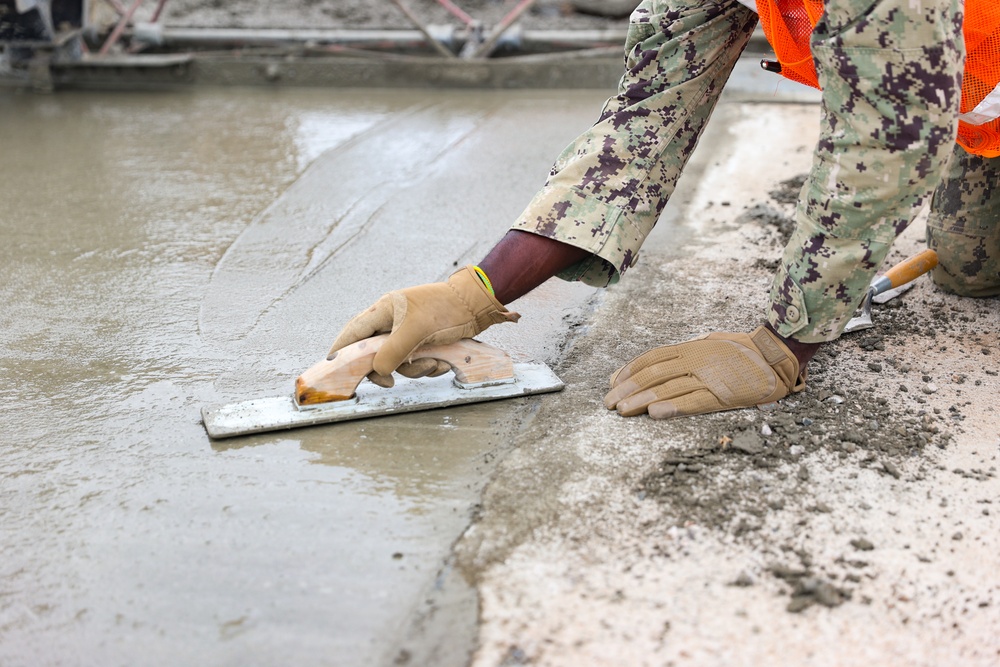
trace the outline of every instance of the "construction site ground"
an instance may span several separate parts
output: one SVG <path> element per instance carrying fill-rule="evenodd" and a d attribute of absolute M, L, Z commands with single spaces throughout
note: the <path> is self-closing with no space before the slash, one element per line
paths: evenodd
<path fill-rule="evenodd" d="M 819 127 L 818 96 L 762 72 L 749 58 L 742 62 L 674 196 L 625 280 L 606 291 L 553 281 L 512 305 L 522 321 L 492 328 L 481 336 L 516 359 L 548 362 L 567 384 L 556 394 L 221 441 L 209 440 L 198 418 L 202 405 L 289 393 L 296 375 L 323 356 L 342 323 L 390 289 L 437 280 L 482 257 L 534 194 L 559 151 L 593 121 L 611 90 L 448 91 L 298 88 L 105 93 L 0 91 L 0 198 L 2 329 L 0 351 L 0 666 L 55 665 L 567 665 L 993 666 L 1000 663 L 1000 505 L 998 412 L 1000 303 L 944 295 L 928 279 L 873 312 L 874 326 L 825 346 L 810 366 L 809 387 L 770 410 L 751 409 L 661 422 L 608 412 L 601 403 L 612 371 L 648 348 L 719 330 L 746 331 L 758 326 Z M 211 26 L 215 11 L 275 23 L 264 3 L 185 3 L 177 0 L 166 20 Z M 302 3 L 326 17 L 350 9 L 387 22 L 388 10 L 359 3 Z M 887 265 L 924 247 L 920 218 L 896 242 Z M 467 7 L 496 13 L 510 2 Z"/>

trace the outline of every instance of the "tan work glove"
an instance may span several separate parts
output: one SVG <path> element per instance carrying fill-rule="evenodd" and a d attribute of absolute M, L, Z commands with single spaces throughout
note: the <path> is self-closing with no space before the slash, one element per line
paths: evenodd
<path fill-rule="evenodd" d="M 390 337 L 374 357 L 374 376 L 369 376 L 372 381 L 385 386 L 391 386 L 391 373 L 397 370 L 410 377 L 441 374 L 449 370 L 447 364 L 426 360 L 406 363 L 411 354 L 420 346 L 432 344 L 445 344 L 476 336 L 494 323 L 516 322 L 521 315 L 509 311 L 492 295 L 470 265 L 458 270 L 445 282 L 422 285 L 391 292 L 383 296 L 371 307 L 350 320 L 333 343 L 328 358 L 344 347 L 377 334 L 390 333 Z"/>
<path fill-rule="evenodd" d="M 771 403 L 805 387 L 804 378 L 800 378 L 798 361 L 783 343 L 766 328 L 760 327 L 749 334 L 713 333 L 683 343 L 656 348 L 641 355 L 617 371 L 611 378 L 611 391 L 604 397 L 607 409 L 617 409 L 624 417 L 647 413 L 654 419 L 664 419 L 687 415 L 693 415 Z"/>

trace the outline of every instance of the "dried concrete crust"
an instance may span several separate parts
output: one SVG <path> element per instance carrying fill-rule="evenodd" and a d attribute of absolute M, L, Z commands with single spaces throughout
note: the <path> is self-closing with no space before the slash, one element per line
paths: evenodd
<path fill-rule="evenodd" d="M 823 350 L 811 366 L 809 388 L 768 413 L 757 409 L 664 422 L 616 416 L 601 405 L 609 374 L 621 363 L 650 347 L 718 329 L 749 330 L 761 321 L 773 269 L 816 134 L 816 107 L 723 104 L 690 170 L 703 173 L 679 204 L 688 239 L 651 237 L 629 279 L 606 293 L 593 321 L 584 325 L 559 370 L 568 389 L 544 401 L 540 414 L 488 488 L 481 516 L 457 546 L 458 563 L 480 594 L 480 635 L 473 665 L 872 665 L 1000 665 L 1000 577 L 996 566 L 1000 523 L 997 414 L 999 301 L 961 299 L 938 292 L 927 279 L 874 315 L 877 328 L 845 336 Z M 922 248 L 923 226 L 918 220 L 895 246 L 890 263 Z M 769 141 L 780 130 L 784 143 Z"/>

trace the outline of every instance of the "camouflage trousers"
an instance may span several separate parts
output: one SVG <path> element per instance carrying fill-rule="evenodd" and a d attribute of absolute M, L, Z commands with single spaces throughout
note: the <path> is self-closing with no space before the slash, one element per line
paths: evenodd
<path fill-rule="evenodd" d="M 933 281 L 946 291 L 965 296 L 983 297 L 1000 295 L 1000 158 L 984 158 L 971 155 L 956 146 L 949 168 L 933 197 L 927 227 L 928 246 L 938 252 L 939 264 L 932 274 Z"/>
<path fill-rule="evenodd" d="M 771 290 L 768 319 L 779 333 L 808 343 L 836 339 L 853 313 L 894 240 L 929 201 L 951 163 L 957 171 L 971 163 L 951 160 L 956 130 L 964 52 L 962 33 L 962 0 L 922 0 L 917 9 L 910 0 L 826 0 L 826 12 L 813 33 L 812 48 L 823 93 L 821 134 L 796 212 L 797 228 L 786 248 Z M 513 226 L 586 249 L 592 256 L 559 276 L 601 286 L 616 282 L 635 262 L 640 246 L 656 222 L 704 128 L 724 86 L 757 21 L 756 14 L 734 0 L 644 0 L 632 15 L 626 44 L 625 69 L 617 95 L 608 100 L 596 124 L 560 154 L 546 182 Z M 960 193 L 936 198 L 961 207 L 979 191 L 956 173 Z"/>

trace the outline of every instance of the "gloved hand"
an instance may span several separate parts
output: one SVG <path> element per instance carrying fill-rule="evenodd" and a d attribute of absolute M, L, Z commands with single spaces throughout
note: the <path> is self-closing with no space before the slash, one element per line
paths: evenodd
<path fill-rule="evenodd" d="M 430 358 L 424 358 L 409 362 L 404 362 L 399 365 L 395 372 L 410 378 L 437 377 L 448 372 L 452 369 L 447 362 Z M 394 387 L 395 381 L 393 374 L 383 375 L 373 371 L 366 376 L 372 383 L 385 388 Z"/>
<path fill-rule="evenodd" d="M 776 336 L 764 327 L 760 327 L 749 334 L 713 333 L 683 343 L 656 348 L 641 355 L 617 371 L 611 378 L 611 391 L 604 397 L 607 409 L 616 409 L 624 416 L 633 416 L 647 412 L 651 418 L 660 419 L 707 413 L 770 403 L 805 387 L 804 377 L 800 377 L 798 360 Z"/>
<path fill-rule="evenodd" d="M 350 320 L 333 343 L 328 358 L 344 347 L 377 334 L 391 333 L 374 358 L 372 381 L 385 386 L 391 386 L 391 373 L 396 370 L 411 377 L 441 374 L 449 370 L 447 364 L 426 359 L 407 364 L 407 360 L 418 347 L 431 344 L 445 344 L 476 336 L 494 323 L 516 322 L 521 315 L 509 311 L 495 298 L 470 265 L 458 270 L 445 282 L 422 285 L 391 292 L 383 296 L 371 307 Z"/>

